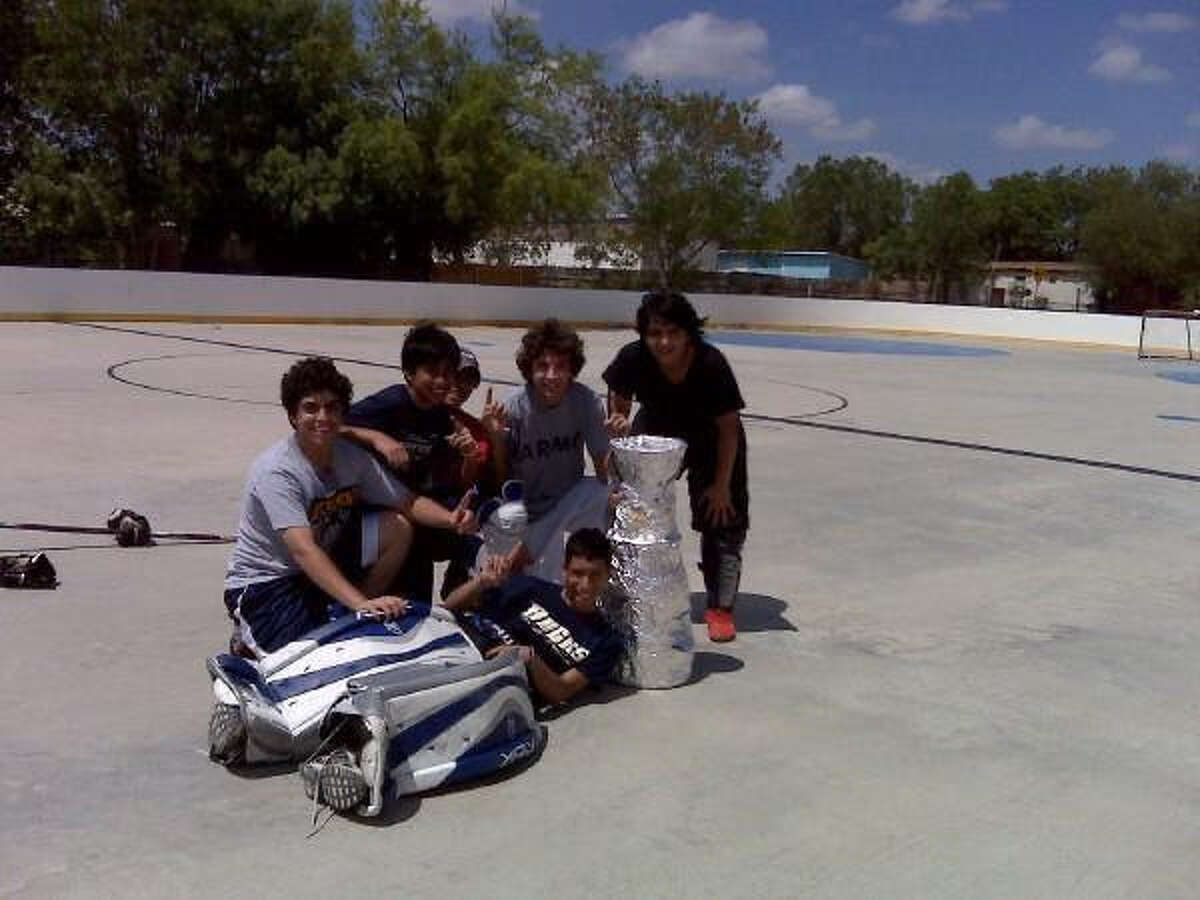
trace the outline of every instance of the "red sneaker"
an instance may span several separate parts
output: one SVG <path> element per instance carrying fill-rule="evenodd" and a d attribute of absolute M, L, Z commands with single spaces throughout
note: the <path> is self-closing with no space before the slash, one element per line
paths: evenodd
<path fill-rule="evenodd" d="M 736 628 L 731 610 L 719 608 L 706 609 L 705 620 L 710 641 L 717 642 L 725 642 L 732 641 L 736 635 Z"/>

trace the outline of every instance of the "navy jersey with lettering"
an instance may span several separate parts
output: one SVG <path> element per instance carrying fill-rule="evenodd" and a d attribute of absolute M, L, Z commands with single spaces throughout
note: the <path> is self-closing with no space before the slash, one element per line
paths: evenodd
<path fill-rule="evenodd" d="M 551 669 L 560 674 L 576 667 L 593 685 L 607 681 L 622 651 L 622 643 L 617 633 L 600 614 L 582 614 L 570 608 L 563 599 L 561 585 L 530 576 L 519 575 L 510 578 L 503 586 L 485 592 L 481 609 L 473 624 L 488 644 L 527 644 Z"/>

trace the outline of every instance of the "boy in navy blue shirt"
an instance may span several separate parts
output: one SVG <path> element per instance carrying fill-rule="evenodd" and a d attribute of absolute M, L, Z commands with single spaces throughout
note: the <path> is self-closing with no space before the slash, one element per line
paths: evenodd
<path fill-rule="evenodd" d="M 455 382 L 462 352 L 452 334 L 432 323 L 413 327 L 406 335 L 400 358 L 406 384 L 390 386 L 350 406 L 341 432 L 376 453 L 413 493 L 431 498 L 450 510 L 462 500 L 461 481 L 464 459 L 453 443 L 457 429 L 445 400 Z M 464 537 L 454 531 L 418 526 L 415 530 L 412 549 L 397 584 L 412 599 L 431 602 L 433 587 L 433 561 L 456 558 L 463 551 Z"/>
<path fill-rule="evenodd" d="M 573 533 L 566 542 L 562 585 L 531 576 L 509 576 L 504 557 L 490 557 L 481 573 L 453 591 L 444 601 L 445 607 L 457 612 L 476 611 L 465 616 L 467 628 L 486 654 L 501 646 L 521 646 L 534 692 L 548 703 L 566 702 L 588 686 L 606 682 L 624 649 L 620 637 L 599 611 L 598 603 L 608 582 L 611 563 L 611 546 L 601 530 L 586 527 Z"/>

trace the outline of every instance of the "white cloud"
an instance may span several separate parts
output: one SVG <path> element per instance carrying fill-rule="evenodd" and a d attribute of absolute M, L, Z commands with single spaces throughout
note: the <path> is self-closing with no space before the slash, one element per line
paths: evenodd
<path fill-rule="evenodd" d="M 830 140 L 847 141 L 862 140 L 874 133 L 875 125 L 870 119 L 864 118 L 852 123 L 843 122 L 833 101 L 812 93 L 805 84 L 776 84 L 758 96 L 759 109 L 766 117 L 779 124 L 805 127 L 813 137 Z"/>
<path fill-rule="evenodd" d="M 945 177 L 949 173 L 928 165 L 910 162 L 902 159 L 887 151 L 867 151 L 860 155 L 875 159 L 885 164 L 892 170 L 908 177 L 921 184 L 927 185 L 932 184 Z"/>
<path fill-rule="evenodd" d="M 765 61 L 768 39 L 767 31 L 751 20 L 731 21 L 707 12 L 695 12 L 683 19 L 672 20 L 636 37 L 623 47 L 622 61 L 626 70 L 651 78 L 672 78 L 725 79 L 737 81 L 751 81 L 768 77 L 769 69 Z"/>
<path fill-rule="evenodd" d="M 424 6 L 433 20 L 442 24 L 452 24 L 462 21 L 473 21 L 490 24 L 494 11 L 504 7 L 504 0 L 424 0 Z M 507 3 L 507 9 L 510 14 L 526 16 L 536 20 L 539 16 L 538 12 L 514 0 Z"/>
<path fill-rule="evenodd" d="M 997 143 L 1013 149 L 1051 148 L 1081 150 L 1094 150 L 1109 144 L 1114 138 L 1112 131 L 1107 129 L 1092 130 L 1065 127 L 1044 122 L 1037 116 L 1027 114 L 1020 117 L 1015 123 L 998 127 L 994 132 L 994 138 Z"/>
<path fill-rule="evenodd" d="M 1122 27 L 1130 30 L 1142 32 L 1180 32 L 1193 28 L 1197 23 L 1197 18 L 1183 13 L 1171 12 L 1149 12 L 1141 14 L 1130 13 L 1119 15 L 1118 24 Z"/>
<path fill-rule="evenodd" d="M 1191 161 L 1200 157 L 1200 149 L 1196 144 L 1180 143 L 1176 143 L 1167 146 L 1164 150 L 1164 155 L 1169 159 L 1178 162 L 1186 163 Z"/>
<path fill-rule="evenodd" d="M 1131 44 L 1117 43 L 1102 48 L 1100 55 L 1089 67 L 1088 71 L 1094 76 L 1108 80 L 1144 83 L 1162 82 L 1170 79 L 1171 73 L 1163 67 L 1143 62 L 1141 50 Z"/>
<path fill-rule="evenodd" d="M 810 130 L 811 134 L 816 137 L 836 141 L 862 141 L 874 133 L 876 129 L 875 123 L 870 118 L 862 118 L 851 123 L 829 122 L 814 126 Z"/>
<path fill-rule="evenodd" d="M 973 2 L 956 2 L 956 0 L 903 0 L 900 4 L 892 9 L 891 13 L 894 18 L 906 23 L 919 25 L 953 21 L 965 21 L 980 13 L 993 13 L 1005 11 L 1008 7 L 1007 0 L 973 0 Z"/>
<path fill-rule="evenodd" d="M 1185 124 L 1190 127 L 1196 128 L 1200 128 L 1200 109 L 1191 112 L 1185 116 Z"/>

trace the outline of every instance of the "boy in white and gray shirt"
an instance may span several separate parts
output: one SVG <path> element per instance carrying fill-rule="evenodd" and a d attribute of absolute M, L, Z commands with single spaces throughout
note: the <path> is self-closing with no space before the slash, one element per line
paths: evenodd
<path fill-rule="evenodd" d="M 503 402 L 508 428 L 509 477 L 524 482 L 524 499 L 530 522 L 515 564 L 528 574 L 559 583 L 562 577 L 565 536 L 583 527 L 605 529 L 608 510 L 607 459 L 609 452 L 609 436 L 602 402 L 593 391 L 575 380 L 585 363 L 582 340 L 574 330 L 555 319 L 547 319 L 524 334 L 516 362 L 526 381 L 526 386 Z M 585 446 L 592 461 L 596 477 L 585 477 Z"/>
<path fill-rule="evenodd" d="M 327 358 L 311 357 L 293 364 L 281 381 L 281 399 L 293 431 L 257 458 L 248 477 L 236 541 L 225 579 L 224 603 L 235 626 L 233 647 L 243 654 L 261 658 L 331 619 L 331 610 L 360 611 L 388 618 L 403 614 L 408 602 L 390 590 L 412 542 L 412 520 L 466 532 L 474 527 L 473 514 L 461 507 L 449 512 L 428 498 L 415 496 L 391 476 L 371 454 L 338 434 L 352 395 L 352 385 Z"/>

